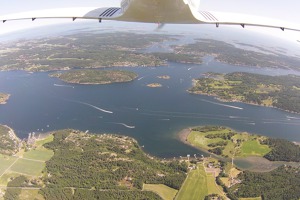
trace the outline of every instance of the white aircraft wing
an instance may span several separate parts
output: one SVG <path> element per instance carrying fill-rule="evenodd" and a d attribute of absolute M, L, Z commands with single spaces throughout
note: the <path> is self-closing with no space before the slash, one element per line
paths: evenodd
<path fill-rule="evenodd" d="M 145 22 L 167 24 L 169 23 L 174 24 L 216 24 L 217 27 L 222 24 L 227 25 L 241 25 L 242 27 L 251 26 L 257 26 L 279 28 L 282 30 L 289 30 L 300 31 L 300 25 L 274 19 L 267 18 L 242 14 L 229 13 L 205 11 L 198 11 L 201 6 L 199 0 L 161 0 L 157 5 L 152 3 L 148 0 L 141 0 L 137 1 L 131 0 L 123 0 L 121 3 L 121 7 L 87 8 L 79 7 L 81 8 L 67 8 L 43 10 L 0 16 L 0 22 L 5 22 L 11 20 L 16 20 L 31 19 L 33 20 L 41 18 L 70 18 L 74 20 L 77 19 L 83 19 L 112 20 L 138 22 Z"/>
<path fill-rule="evenodd" d="M 191 11 L 193 15 L 200 23 L 211 24 L 216 24 L 217 27 L 222 24 L 227 25 L 239 25 L 243 27 L 243 28 L 247 26 L 257 26 L 273 28 L 277 28 L 283 30 L 287 30 L 300 31 L 300 25 L 298 24 L 294 24 L 289 22 L 276 19 L 262 17 L 242 14 L 232 13 L 219 12 L 207 11 L 197 11 L 191 7 Z"/>
<path fill-rule="evenodd" d="M 8 15 L 0 16 L 0 19 L 3 23 L 7 21 L 16 20 L 32 19 L 33 20 L 37 19 L 50 18 L 69 18 L 74 20 L 78 18 L 83 19 L 99 19 L 97 20 L 106 19 L 115 19 L 122 15 L 121 8 L 116 7 L 94 8 L 87 8 L 82 7 L 78 8 L 63 8 L 53 9 L 43 10 L 33 11 L 21 13 L 12 14 Z"/>

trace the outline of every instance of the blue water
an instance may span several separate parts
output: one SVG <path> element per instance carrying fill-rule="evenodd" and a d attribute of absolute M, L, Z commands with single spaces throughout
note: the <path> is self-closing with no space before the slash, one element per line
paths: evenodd
<path fill-rule="evenodd" d="M 0 105 L 0 123 L 8 125 L 13 128 L 20 137 L 27 137 L 28 132 L 44 132 L 61 129 L 70 128 L 97 133 L 112 133 L 128 135 L 137 139 L 140 145 L 144 145 L 145 151 L 156 156 L 165 157 L 182 156 L 195 153 L 200 154 L 204 153 L 184 144 L 177 139 L 177 133 L 186 127 L 209 124 L 228 126 L 239 131 L 245 131 L 274 137 L 283 138 L 293 141 L 300 141 L 300 116 L 276 109 L 238 103 L 226 103 L 220 102 L 211 97 L 200 95 L 192 95 L 185 91 L 192 86 L 192 79 L 200 77 L 203 73 L 208 72 L 230 73 L 236 71 L 251 72 L 272 75 L 298 73 L 293 71 L 268 69 L 257 69 L 246 67 L 237 67 L 217 62 L 208 56 L 202 65 L 193 65 L 170 63 L 168 67 L 146 68 L 124 68 L 139 74 L 139 78 L 132 82 L 128 83 L 105 85 L 87 85 L 67 84 L 55 78 L 48 77 L 48 73 L 36 73 L 32 74 L 20 71 L 0 72 L 0 91 L 12 94 L 12 96 L 6 105 Z M 150 88 L 145 85 L 151 83 L 161 83 L 163 88 Z M 172 79 L 164 80 L 156 77 L 163 75 L 169 75 Z"/>

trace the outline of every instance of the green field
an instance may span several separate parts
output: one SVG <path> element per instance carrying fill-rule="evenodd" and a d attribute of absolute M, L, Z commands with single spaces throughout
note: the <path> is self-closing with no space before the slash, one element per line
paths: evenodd
<path fill-rule="evenodd" d="M 272 150 L 266 145 L 262 145 L 256 140 L 251 140 L 243 143 L 241 147 L 241 155 L 239 155 L 244 157 L 249 156 L 254 156 L 252 155 L 259 156 L 263 156 L 270 152 Z"/>
<path fill-rule="evenodd" d="M 144 184 L 143 189 L 144 190 L 155 192 L 157 194 L 165 200 L 173 200 L 176 195 L 178 191 L 165 185 L 161 184 Z"/>
<path fill-rule="evenodd" d="M 205 172 L 203 164 L 202 163 L 197 165 L 197 169 L 195 170 L 190 171 L 183 185 L 178 193 L 176 197 L 176 200 L 197 200 L 204 199 L 206 195 L 213 194 L 217 194 L 223 197 L 222 188 L 216 185 L 215 178 L 212 173 L 207 173 Z"/>
<path fill-rule="evenodd" d="M 207 176 L 207 184 L 208 194 L 220 194 L 218 195 L 223 196 L 222 189 L 221 187 L 217 186 L 215 179 L 216 178 L 212 175 L 214 174 L 208 173 Z"/>
<path fill-rule="evenodd" d="M 36 160 L 41 161 L 46 161 L 50 159 L 54 154 L 52 150 L 49 150 L 43 147 L 39 147 L 37 148 L 24 153 L 23 156 L 24 158 Z"/>
<path fill-rule="evenodd" d="M 239 133 L 235 131 L 225 127 L 207 126 L 199 127 L 192 130 L 188 136 L 187 141 L 192 145 L 196 147 L 210 151 L 216 154 L 213 150 L 221 147 L 221 154 L 217 154 L 226 157 L 237 157 L 258 156 L 264 156 L 272 150 L 266 145 L 260 144 L 259 140 L 263 140 L 265 138 L 262 136 L 254 135 L 246 133 Z"/>
<path fill-rule="evenodd" d="M 45 168 L 45 163 L 43 162 L 34 161 L 30 160 L 19 159 L 10 169 L 10 171 L 16 172 L 21 174 L 33 176 L 37 176 L 41 175 L 42 170 Z"/>
<path fill-rule="evenodd" d="M 35 143 L 35 145 L 39 146 L 38 147 L 50 142 L 53 141 L 54 136 L 53 135 L 49 135 L 43 139 L 39 140 L 38 139 Z"/>
<path fill-rule="evenodd" d="M 19 194 L 19 199 L 22 200 L 28 199 L 28 200 L 32 199 L 33 200 L 42 200 L 46 199 L 40 194 L 39 195 L 39 190 L 34 190 L 22 189 L 20 196 Z"/>
<path fill-rule="evenodd" d="M 4 156 L 0 154 L 0 175 L 3 174 L 10 165 L 13 164 L 13 163 L 17 158 L 9 156 Z"/>
<path fill-rule="evenodd" d="M 187 177 L 176 198 L 176 200 L 196 200 L 203 199 L 208 195 L 207 180 L 206 174 L 204 168 L 202 164 L 199 164 L 197 169 L 190 172 L 189 171 L 188 177 Z"/>
<path fill-rule="evenodd" d="M 21 175 L 17 173 L 13 173 L 10 172 L 3 174 L 0 179 L 0 185 L 3 186 L 7 186 L 7 183 L 12 179 L 10 178 L 14 178 L 19 176 Z"/>

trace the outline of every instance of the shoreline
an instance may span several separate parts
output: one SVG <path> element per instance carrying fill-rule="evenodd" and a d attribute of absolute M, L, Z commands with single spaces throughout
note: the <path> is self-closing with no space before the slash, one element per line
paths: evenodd
<path fill-rule="evenodd" d="M 281 108 L 274 106 L 267 106 L 254 103 L 244 101 L 230 100 L 226 100 L 221 98 L 217 95 L 216 94 L 212 94 L 204 93 L 200 91 L 193 92 L 188 89 L 187 92 L 190 94 L 198 95 L 202 95 L 212 97 L 217 100 L 223 103 L 243 103 L 249 105 L 258 106 L 268 108 L 273 108 L 283 111 L 293 114 L 300 114 L 300 112 L 291 111 L 289 110 L 285 110 Z"/>
<path fill-rule="evenodd" d="M 273 170 L 277 168 L 282 165 L 297 166 L 300 164 L 296 162 L 276 161 L 271 161 L 263 157 L 255 156 L 249 156 L 247 157 L 235 157 L 234 160 L 234 165 L 239 169 L 243 170 L 247 170 L 255 172 L 268 172 Z M 229 162 L 231 162 L 231 158 L 226 158 L 212 153 L 205 149 L 198 147 L 194 146 L 187 141 L 187 139 L 192 129 L 200 126 L 193 126 L 195 127 L 190 127 L 183 129 L 177 133 L 177 139 L 178 139 L 185 144 L 209 154 L 211 156 L 222 161 Z"/>
<path fill-rule="evenodd" d="M 227 158 L 225 158 L 212 153 L 205 149 L 194 146 L 187 141 L 187 139 L 193 128 L 200 127 L 198 126 L 192 126 L 194 127 L 190 127 L 183 129 L 177 133 L 177 139 L 178 139 L 185 144 L 201 151 L 207 154 L 212 157 L 213 157 L 222 161 L 228 162 L 230 160 Z"/>
<path fill-rule="evenodd" d="M 0 125 L 10 130 L 8 132 L 10 138 L 13 140 L 17 140 L 19 142 L 22 140 L 17 136 L 12 128 L 6 125 Z"/>

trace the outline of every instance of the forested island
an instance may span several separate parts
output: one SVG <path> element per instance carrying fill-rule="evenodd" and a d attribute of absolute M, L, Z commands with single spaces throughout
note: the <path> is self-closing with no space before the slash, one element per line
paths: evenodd
<path fill-rule="evenodd" d="M 59 72 L 50 74 L 51 77 L 56 77 L 67 83 L 86 84 L 104 84 L 119 83 L 128 82 L 132 81 L 137 78 L 138 75 L 136 73 L 128 71 L 116 70 L 76 70 L 72 71 L 69 71 L 61 73 Z"/>
<path fill-rule="evenodd" d="M 8 99 L 9 99 L 10 95 L 9 94 L 1 93 L 0 94 L 0 104 L 6 104 Z"/>
<path fill-rule="evenodd" d="M 259 105 L 276 107 L 277 108 L 296 113 L 300 113 L 300 77 L 295 75 L 279 76 L 271 76 L 240 72 L 233 73 L 227 74 L 209 73 L 205 74 L 205 77 L 194 80 L 194 86 L 188 91 L 191 93 L 215 96 L 222 101 L 241 102 Z"/>

